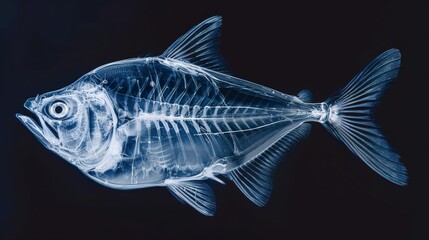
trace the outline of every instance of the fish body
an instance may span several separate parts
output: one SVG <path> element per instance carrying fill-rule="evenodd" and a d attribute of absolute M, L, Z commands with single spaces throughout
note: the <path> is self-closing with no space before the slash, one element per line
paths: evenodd
<path fill-rule="evenodd" d="M 160 56 L 122 60 L 101 66 L 86 74 L 67 87 L 29 99 L 24 105 L 39 118 L 40 126 L 31 118 L 20 114 L 16 115 L 38 139 L 49 149 L 79 168 L 84 174 L 101 184 L 116 189 L 135 189 L 158 186 L 166 187 L 177 197 L 204 214 L 213 216 L 215 209 L 214 195 L 211 189 L 203 180 L 210 179 L 223 183 L 225 178 L 232 180 L 251 201 L 260 206 L 264 205 L 270 197 L 272 176 L 277 165 L 292 146 L 309 133 L 311 122 L 320 122 L 335 136 L 342 141 L 359 157 L 372 168 L 390 181 L 402 185 L 406 184 L 406 170 L 400 162 L 399 157 L 391 148 L 370 118 L 370 111 L 386 86 L 397 74 L 400 58 L 399 50 L 394 49 L 384 52 L 335 96 L 322 103 L 311 103 L 311 94 L 305 90 L 293 96 L 226 74 L 217 47 L 221 17 L 212 17 L 202 22 L 180 38 Z"/>
<path fill-rule="evenodd" d="M 196 176 L 209 177 L 201 174 L 205 169 L 214 173 L 224 173 L 253 158 L 266 148 L 288 133 L 307 121 L 317 120 L 310 111 L 323 111 L 319 105 L 305 103 L 297 97 L 282 94 L 271 89 L 223 74 L 214 72 L 191 64 L 171 59 L 155 57 L 123 61 L 99 68 L 83 77 L 84 82 L 91 82 L 96 86 L 102 84 L 117 111 L 118 124 L 117 137 L 117 157 L 112 157 L 110 153 L 105 160 L 107 164 L 99 164 L 94 173 L 99 178 L 105 178 L 96 172 L 117 176 L 119 171 L 124 171 L 125 179 L 112 179 L 107 182 L 114 187 L 129 184 L 131 188 L 138 188 L 148 184 L 161 184 L 167 179 L 171 180 Z M 242 88 L 247 83 L 247 89 Z"/>

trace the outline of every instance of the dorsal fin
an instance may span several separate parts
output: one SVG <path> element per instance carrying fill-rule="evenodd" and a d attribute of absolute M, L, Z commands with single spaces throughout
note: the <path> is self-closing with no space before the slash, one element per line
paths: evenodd
<path fill-rule="evenodd" d="M 264 206 L 270 197 L 272 186 L 272 179 L 274 171 L 278 164 L 284 157 L 285 153 L 291 149 L 295 144 L 309 133 L 311 125 L 308 123 L 304 123 L 280 139 L 274 144 L 261 153 L 253 159 L 247 162 L 241 166 L 235 169 L 230 171 L 227 175 L 245 195 L 249 199 L 258 206 Z"/>
<path fill-rule="evenodd" d="M 220 30 L 222 18 L 219 16 L 214 16 L 205 20 L 190 30 L 185 34 L 176 40 L 161 56 L 168 58 L 172 58 L 188 62 L 198 66 L 221 72 L 226 72 L 223 60 L 219 52 L 219 44 Z"/>

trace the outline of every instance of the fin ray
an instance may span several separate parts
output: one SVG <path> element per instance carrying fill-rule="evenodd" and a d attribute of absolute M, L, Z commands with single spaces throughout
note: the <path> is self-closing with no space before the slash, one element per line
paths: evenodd
<path fill-rule="evenodd" d="M 401 56 L 399 50 L 395 49 L 390 49 L 379 56 L 375 59 L 361 72 L 352 79 L 349 84 L 339 91 L 335 96 L 330 98 L 326 101 L 330 110 L 328 121 L 324 123 L 325 128 L 341 141 L 356 155 L 372 169 L 388 180 L 399 185 L 407 185 L 407 171 L 401 162 L 399 156 L 388 143 L 381 132 L 379 127 L 373 122 L 372 112 L 374 107 L 378 105 L 380 99 L 386 89 L 393 79 L 397 77 L 400 65 L 400 60 Z"/>
<path fill-rule="evenodd" d="M 304 89 L 300 91 L 297 96 L 298 96 L 298 98 L 302 100 L 304 102 L 311 102 L 313 98 L 311 91 L 308 89 Z"/>
<path fill-rule="evenodd" d="M 270 196 L 272 188 L 272 179 L 275 168 L 284 157 L 284 154 L 294 146 L 299 140 L 308 135 L 311 125 L 307 123 L 303 124 L 281 138 L 275 143 L 257 156 L 245 163 L 241 166 L 234 169 L 227 173 L 227 175 L 237 186 L 241 190 L 245 196 L 258 206 L 264 206 L 268 200 Z"/>
<path fill-rule="evenodd" d="M 167 187 L 174 196 L 180 201 L 189 205 L 201 213 L 208 216 L 213 216 L 215 212 L 216 208 L 215 198 L 214 194 L 212 190 L 206 183 L 194 181 L 189 181 L 187 182 L 176 182 L 168 183 Z"/>
<path fill-rule="evenodd" d="M 219 46 L 220 29 L 222 22 L 222 18 L 219 16 L 214 16 L 207 19 L 191 29 L 185 34 L 176 40 L 161 56 L 168 58 L 172 58 L 184 61 L 203 67 L 220 72 L 226 73 L 224 61 L 219 52 Z"/>

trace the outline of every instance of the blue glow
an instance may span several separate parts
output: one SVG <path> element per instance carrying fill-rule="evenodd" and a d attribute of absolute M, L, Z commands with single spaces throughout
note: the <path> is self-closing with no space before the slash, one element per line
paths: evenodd
<path fill-rule="evenodd" d="M 317 122 L 322 124 L 370 167 L 385 178 L 399 185 L 405 185 L 407 181 L 406 170 L 371 119 L 370 113 L 386 87 L 397 75 L 400 64 L 400 52 L 395 49 L 388 50 L 372 62 L 335 96 L 322 103 L 311 103 L 310 91 L 303 91 L 297 96 L 291 96 L 263 86 L 225 74 L 225 69 L 217 48 L 222 18 L 215 16 L 202 22 L 180 38 L 158 57 L 128 59 L 106 64 L 84 75 L 74 83 L 60 90 L 49 92 L 27 100 L 24 106 L 37 116 L 38 122 L 29 117 L 20 114 L 16 115 L 44 146 L 77 167 L 86 175 L 104 186 L 117 189 L 136 189 L 158 186 L 166 187 L 180 200 L 190 205 L 205 215 L 213 215 L 216 207 L 213 190 L 202 180 L 211 179 L 223 184 L 226 178 L 232 180 L 249 199 L 259 206 L 265 205 L 270 196 L 272 185 L 272 176 L 277 165 L 291 147 L 310 132 L 310 122 Z"/>

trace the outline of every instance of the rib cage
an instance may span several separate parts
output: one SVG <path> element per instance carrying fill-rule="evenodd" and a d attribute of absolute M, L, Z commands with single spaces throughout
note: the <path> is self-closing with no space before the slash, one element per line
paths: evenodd
<path fill-rule="evenodd" d="M 215 161 L 234 161 L 244 157 L 263 135 L 283 128 L 286 132 L 288 126 L 292 126 L 300 120 L 293 107 L 301 102 L 297 99 L 286 95 L 275 98 L 268 94 L 261 94 L 262 90 L 226 84 L 197 66 L 170 59 L 146 58 L 113 63 L 95 70 L 90 75 L 90 79 L 106 88 L 117 110 L 118 120 L 118 133 L 122 142 L 122 152 L 116 168 L 107 171 L 123 171 L 126 178 L 126 171 L 131 171 L 129 183 L 154 182 L 167 178 L 182 177 L 195 175 Z"/>

